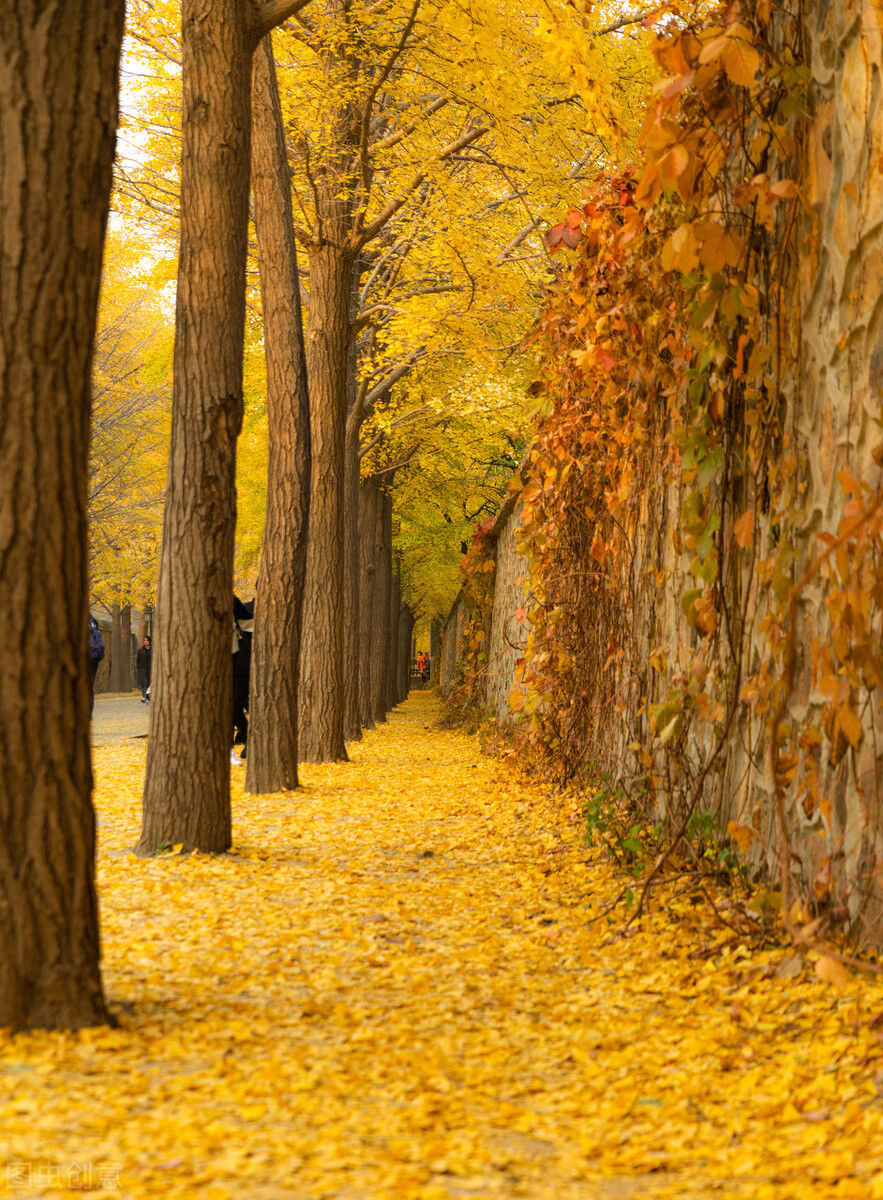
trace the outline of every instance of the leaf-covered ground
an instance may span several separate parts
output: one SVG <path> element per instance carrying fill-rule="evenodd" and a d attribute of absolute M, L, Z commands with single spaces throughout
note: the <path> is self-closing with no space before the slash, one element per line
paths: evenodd
<path fill-rule="evenodd" d="M 351 765 L 306 768 L 303 792 L 259 800 L 242 795 L 244 768 L 234 769 L 234 852 L 225 858 L 167 856 L 142 862 L 127 853 L 137 834 L 144 742 L 96 751 L 105 984 L 122 1027 L 71 1034 L 0 1035 L 0 1188 L 52 1197 L 72 1185 L 115 1196 L 305 1198 L 446 1200 L 450 1197 L 610 1198 L 641 1197 L 883 1197 L 883 1065 L 879 1025 L 883 986 L 855 979 L 841 992 L 822 982 L 781 949 L 758 953 L 734 946 L 703 960 L 710 936 L 701 911 L 686 904 L 650 914 L 636 936 L 609 941 L 615 926 L 586 922 L 622 884 L 604 862 L 586 856 L 572 812 L 479 753 L 474 739 L 435 728 L 435 701 L 419 693 L 353 750 Z"/>

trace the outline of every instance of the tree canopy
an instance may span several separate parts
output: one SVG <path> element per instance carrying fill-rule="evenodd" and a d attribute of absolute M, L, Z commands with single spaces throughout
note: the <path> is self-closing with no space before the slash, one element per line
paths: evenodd
<path fill-rule="evenodd" d="M 353 313 L 363 475 L 377 472 L 396 497 L 396 547 L 402 558 L 406 597 L 426 616 L 443 615 L 457 589 L 461 545 L 500 498 L 525 443 L 532 403 L 523 396 L 530 369 L 521 343 L 555 270 L 542 235 L 603 164 L 630 153 L 636 141 L 639 108 L 652 71 L 645 37 L 627 4 L 598 5 L 585 15 L 572 6 L 538 0 L 527 7 L 502 0 L 450 4 L 424 1 L 410 4 L 312 3 L 274 35 L 298 240 L 305 246 L 326 236 L 330 202 L 346 212 L 347 235 L 359 261 Z M 178 226 L 181 52 L 176 3 L 136 1 L 130 6 L 121 139 L 114 205 L 129 244 L 144 251 L 138 272 L 146 287 L 165 287 L 172 277 Z M 266 384 L 260 304 L 252 235 L 246 331 L 244 424 L 238 447 L 237 581 L 246 591 L 254 582 L 262 539 L 267 453 Z M 310 307 L 310 271 L 306 254 L 301 261 L 302 303 Z M 317 184 L 332 173 L 336 182 L 329 201 Z"/>

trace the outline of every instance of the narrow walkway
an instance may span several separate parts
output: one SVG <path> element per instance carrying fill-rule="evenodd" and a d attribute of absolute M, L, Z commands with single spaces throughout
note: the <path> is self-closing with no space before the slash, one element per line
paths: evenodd
<path fill-rule="evenodd" d="M 608 941 L 616 926 L 586 922 L 618 884 L 607 865 L 587 859 L 573 815 L 538 789 L 517 785 L 505 767 L 479 755 L 476 740 L 436 729 L 436 701 L 419 693 L 353 750 L 352 764 L 306 769 L 303 793 L 258 800 L 242 795 L 243 768 L 235 769 L 235 853 L 219 859 L 168 856 L 143 862 L 126 854 L 137 835 L 144 742 L 96 750 L 105 980 L 121 1029 L 0 1039 L 0 1157 L 11 1193 L 56 1196 L 77 1176 L 105 1196 L 262 1200 L 360 1200 L 525 1197 L 535 1200 L 613 1200 L 631 1197 L 883 1197 L 883 1125 L 880 1027 L 883 989 L 861 981 L 836 992 L 779 951 L 755 955 L 732 945 L 711 959 L 701 957 L 715 936 L 686 901 L 682 913 L 653 913 L 636 936 Z"/>
<path fill-rule="evenodd" d="M 128 693 L 105 693 L 95 695 L 91 726 L 92 743 L 94 747 L 126 743 L 133 739 L 146 737 L 149 729 L 150 706 L 141 702 L 140 691 Z"/>

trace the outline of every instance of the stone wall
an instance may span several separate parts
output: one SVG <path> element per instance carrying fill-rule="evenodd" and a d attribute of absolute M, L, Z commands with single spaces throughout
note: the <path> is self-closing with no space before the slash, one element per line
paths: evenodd
<path fill-rule="evenodd" d="M 526 607 L 527 560 L 518 552 L 517 537 L 520 526 L 521 506 L 517 495 L 513 495 L 502 507 L 487 536 L 493 550 L 495 564 L 492 612 L 488 637 L 488 659 L 484 684 L 484 701 L 487 709 L 500 724 L 510 717 L 509 698 L 520 676 L 519 662 L 523 657 L 527 637 L 525 621 L 515 615 Z M 441 671 L 440 683 L 443 694 L 447 694 L 456 682 L 461 661 L 463 632 L 470 609 L 462 591 L 451 609 L 442 634 Z"/>
<path fill-rule="evenodd" d="M 628 531 L 629 554 L 607 596 L 586 612 L 576 592 L 562 592 L 572 620 L 588 623 L 602 648 L 582 696 L 571 700 L 581 709 L 591 767 L 626 782 L 646 770 L 656 775 L 658 804 L 678 828 L 681 813 L 695 809 L 712 814 L 719 829 L 734 821 L 757 832 L 749 856 L 773 879 L 786 861 L 796 890 L 807 896 L 831 894 L 833 904 L 846 906 L 865 945 L 883 945 L 883 712 L 878 689 L 855 693 L 851 701 L 862 720 L 862 737 L 853 749 L 827 737 L 782 751 L 804 757 L 786 779 L 782 822 L 773 775 L 767 710 L 738 703 L 673 732 L 669 745 L 650 724 L 649 709 L 684 687 L 701 637 L 684 620 L 685 595 L 695 585 L 680 529 L 684 496 L 677 478 L 663 472 L 665 432 L 660 422 L 640 486 L 640 506 Z M 883 7 L 872 0 L 809 0 L 804 16 L 811 50 L 810 121 L 803 151 L 802 188 L 808 211 L 802 215 L 802 257 L 788 295 L 799 352 L 799 368 L 786 395 L 781 454 L 795 462 L 793 508 L 804 507 L 805 519 L 795 534 L 791 581 L 800 580 L 820 551 L 819 532 L 836 537 L 850 502 L 839 475 L 847 470 L 871 490 L 882 487 L 883 448 Z M 515 549 L 520 509 L 512 500 L 494 524 L 496 567 L 486 686 L 486 705 L 500 723 L 509 718 L 509 698 L 527 631 L 513 615 L 524 603 L 525 564 Z M 739 627 L 724 630 L 708 668 L 708 694 L 738 696 L 745 679 L 757 672 L 768 646 L 766 627 L 776 616 L 771 587 L 760 581 L 747 556 L 720 564 Z M 829 608 L 831 584 L 822 571 L 811 570 L 797 605 L 794 679 L 782 726 L 793 730 L 823 729 L 825 696 L 819 691 L 815 660 L 832 636 Z M 446 679 L 454 679 L 462 629 L 462 596 L 445 628 Z M 758 561 L 775 551 L 780 532 L 773 514 L 758 523 Z M 799 799 L 809 771 L 817 772 L 820 803 L 807 806 Z M 719 499 L 724 522 L 746 507 L 732 490 Z M 638 762 L 634 747 L 654 747 L 648 759 Z M 733 555 L 731 533 L 724 529 L 723 554 Z M 877 624 L 882 599 L 873 599 Z"/>
<path fill-rule="evenodd" d="M 505 722 L 510 717 L 510 696 L 520 676 L 518 664 L 523 658 L 527 640 L 526 623 L 523 615 L 526 606 L 525 583 L 528 579 L 528 564 L 517 548 L 517 535 L 520 527 L 521 505 L 513 502 L 504 508 L 494 527 L 496 538 L 494 598 L 489 640 L 486 692 L 487 708 L 498 722 Z M 521 612 L 521 621 L 515 616 Z"/>
<path fill-rule="evenodd" d="M 467 616 L 468 606 L 462 592 L 455 601 L 445 624 L 442 636 L 441 660 L 439 684 L 441 692 L 444 696 L 450 692 L 456 681 L 461 658 L 463 633 Z"/>

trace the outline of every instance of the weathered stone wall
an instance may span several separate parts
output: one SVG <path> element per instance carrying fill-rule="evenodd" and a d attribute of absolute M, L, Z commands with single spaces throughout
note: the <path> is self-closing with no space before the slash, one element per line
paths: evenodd
<path fill-rule="evenodd" d="M 526 622 L 517 618 L 516 613 L 525 609 L 525 582 L 528 578 L 528 563 L 517 547 L 517 535 L 520 527 L 521 504 L 507 506 L 496 524 L 496 542 L 494 596 L 489 642 L 486 688 L 486 706 L 498 722 L 504 723 L 510 717 L 510 695 L 519 677 L 517 664 L 524 654 L 527 638 Z"/>
<path fill-rule="evenodd" d="M 803 187 L 818 223 L 807 229 L 799 280 L 802 323 L 800 387 L 794 414 L 795 439 L 806 468 L 806 532 L 837 532 L 848 499 L 836 476 L 845 468 L 870 487 L 880 487 L 881 405 L 883 401 L 883 5 L 873 0 L 811 0 L 804 11 L 811 55 L 813 117 L 809 133 Z M 883 752 L 868 711 L 864 712 L 865 740 L 835 764 L 822 756 L 820 786 L 835 799 L 830 817 L 814 820 L 819 835 L 813 842 L 830 858 L 840 890 L 854 909 L 861 904 L 866 928 L 878 941 L 883 930 L 883 840 L 880 829 Z M 802 615 L 805 648 L 816 638 L 823 644 L 830 633 L 824 578 L 818 574 L 804 592 Z M 801 666 L 801 688 L 795 702 L 797 720 L 818 713 L 823 698 L 815 692 L 808 652 Z"/>
<path fill-rule="evenodd" d="M 795 301 L 800 320 L 800 368 L 786 421 L 798 461 L 799 492 L 804 503 L 803 546 L 793 571 L 798 580 L 819 548 L 817 533 L 837 534 L 849 499 L 837 477 L 844 469 L 874 489 L 883 482 L 876 458 L 883 436 L 879 425 L 883 393 L 883 6 L 870 0 L 811 0 L 804 10 L 810 55 L 812 112 L 801 175 L 803 191 L 813 216 L 805 217 Z M 883 747 L 878 748 L 880 700 L 873 697 L 862 715 L 866 734 L 856 751 L 841 752 L 826 738 L 815 755 L 819 794 L 829 800 L 807 814 L 790 790 L 787 804 L 788 844 L 776 824 L 767 732 L 762 723 L 741 717 L 729 735 L 725 765 L 716 784 L 721 818 L 758 825 L 769 863 L 789 856 L 808 889 L 816 877 L 833 879 L 835 897 L 861 919 L 863 937 L 874 944 L 883 940 L 883 839 L 881 835 Z M 793 728 L 822 728 L 825 697 L 818 691 L 813 659 L 832 634 L 827 602 L 831 582 L 817 570 L 801 591 L 797 620 L 795 688 L 784 717 Z M 748 595 L 749 635 L 759 645 L 758 629 L 764 612 Z"/>
<path fill-rule="evenodd" d="M 878 693 L 858 706 L 865 731 L 857 749 L 836 750 L 836 739 L 823 738 L 813 759 L 824 803 L 804 808 L 799 799 L 800 772 L 786 785 L 784 826 L 778 817 L 770 757 L 768 714 L 740 703 L 693 722 L 665 750 L 649 725 L 649 707 L 666 701 L 690 672 L 701 636 L 684 621 L 684 593 L 695 585 L 680 529 L 684 497 L 679 483 L 664 473 L 664 430 L 659 427 L 656 451 L 648 453 L 639 512 L 629 535 L 631 556 L 608 600 L 609 610 L 578 613 L 616 653 L 580 702 L 591 707 L 591 755 L 595 768 L 627 780 L 646 770 L 657 773 L 659 806 L 711 812 L 721 828 L 732 820 L 753 828 L 758 835 L 750 854 L 774 878 L 784 860 L 802 893 L 812 895 L 814 880 L 833 881 L 834 901 L 849 908 L 867 944 L 883 944 L 883 744 Z M 881 487 L 881 401 L 883 397 L 883 5 L 872 0 L 810 0 L 804 11 L 811 56 L 811 112 L 799 182 L 811 213 L 802 215 L 801 260 L 786 297 L 799 347 L 799 368 L 787 394 L 779 455 L 794 457 L 795 505 L 802 503 L 806 516 L 795 537 L 792 583 L 800 579 L 819 550 L 821 531 L 835 536 L 849 500 L 837 476 L 846 469 L 872 489 Z M 525 564 L 515 549 L 519 515 L 512 504 L 495 523 L 496 566 L 486 688 L 487 706 L 500 722 L 507 720 L 516 664 L 526 636 L 513 615 L 524 603 Z M 709 695 L 737 695 L 746 677 L 757 672 L 769 642 L 763 624 L 770 619 L 771 592 L 746 558 L 720 564 L 741 626 L 723 631 L 715 660 L 707 662 Z M 825 698 L 817 689 L 812 658 L 832 635 L 828 605 L 830 582 L 817 570 L 801 591 L 796 625 L 794 689 L 782 718 L 791 729 L 821 727 Z M 460 600 L 446 629 L 447 678 L 452 679 L 463 625 Z M 776 549 L 776 520 L 758 522 L 757 558 L 762 560 Z M 727 521 L 746 507 L 730 494 L 720 502 Z M 657 747 L 648 763 L 636 760 L 634 745 Z M 733 546 L 729 529 L 721 545 Z"/>
<path fill-rule="evenodd" d="M 456 599 L 445 624 L 442 636 L 441 663 L 439 684 L 442 695 L 450 692 L 455 683 L 462 652 L 463 633 L 469 607 L 461 594 Z"/>
<path fill-rule="evenodd" d="M 509 697 L 520 675 L 518 663 L 523 657 L 527 636 L 526 624 L 514 615 L 525 606 L 525 583 L 528 578 L 527 559 L 517 551 L 517 537 L 520 526 L 521 504 L 514 494 L 502 507 L 487 535 L 494 559 L 493 601 L 489 628 L 485 632 L 488 640 L 487 663 L 482 682 L 484 705 L 500 724 L 510 717 Z M 462 592 L 454 602 L 442 634 L 440 684 L 442 693 L 447 695 L 456 681 L 462 658 L 464 629 L 470 610 Z"/>

